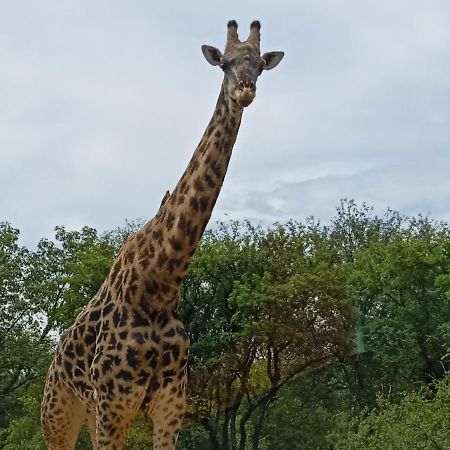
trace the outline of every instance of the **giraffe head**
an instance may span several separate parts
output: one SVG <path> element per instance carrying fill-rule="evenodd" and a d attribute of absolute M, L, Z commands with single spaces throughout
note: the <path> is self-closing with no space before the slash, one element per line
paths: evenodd
<path fill-rule="evenodd" d="M 202 45 L 202 51 L 206 59 L 211 65 L 218 66 L 224 71 L 224 80 L 223 84 L 225 95 L 230 99 L 241 107 L 247 107 L 253 100 L 256 93 L 256 83 L 259 76 L 264 70 L 269 70 L 277 66 L 285 54 L 280 51 L 267 52 L 262 55 L 260 53 L 260 28 L 261 26 L 259 21 L 253 21 L 250 27 L 250 34 L 246 41 L 240 42 L 237 31 L 237 22 L 231 19 L 228 23 L 227 43 L 223 55 L 220 50 L 214 47 L 206 45 Z"/>

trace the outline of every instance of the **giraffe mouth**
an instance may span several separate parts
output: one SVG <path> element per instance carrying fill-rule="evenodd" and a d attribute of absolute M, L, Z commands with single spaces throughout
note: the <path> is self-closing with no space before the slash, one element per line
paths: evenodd
<path fill-rule="evenodd" d="M 235 97 L 238 104 L 242 107 L 246 107 L 252 103 L 255 97 L 255 92 L 247 88 L 244 88 L 246 89 L 236 91 Z"/>
<path fill-rule="evenodd" d="M 246 107 L 250 105 L 253 101 L 253 98 L 248 98 L 250 99 L 241 99 L 237 100 L 238 104 L 242 107 Z"/>

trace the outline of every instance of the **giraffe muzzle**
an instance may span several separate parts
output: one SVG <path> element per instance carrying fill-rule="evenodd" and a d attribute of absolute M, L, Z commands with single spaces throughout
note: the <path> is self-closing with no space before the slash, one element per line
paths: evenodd
<path fill-rule="evenodd" d="M 254 85 L 252 82 L 251 86 L 246 86 L 241 82 L 240 84 L 239 82 L 239 87 L 236 92 L 236 99 L 239 104 L 241 107 L 245 107 L 251 104 L 254 99 L 256 94 Z"/>

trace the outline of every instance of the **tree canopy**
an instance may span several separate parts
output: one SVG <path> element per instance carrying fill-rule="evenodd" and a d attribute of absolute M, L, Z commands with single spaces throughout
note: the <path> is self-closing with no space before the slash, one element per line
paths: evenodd
<path fill-rule="evenodd" d="M 450 332 L 450 228 L 427 217 L 408 218 L 390 210 L 377 217 L 372 208 L 344 199 L 326 225 L 312 219 L 302 222 L 291 221 L 266 228 L 247 222 L 230 221 L 218 224 L 205 233 L 183 285 L 180 312 L 191 340 L 188 412 L 177 448 L 229 450 L 266 449 L 321 449 L 448 448 L 450 424 L 448 420 Z M 54 240 L 42 239 L 34 250 L 19 246 L 19 231 L 6 222 L 0 225 L 0 446 L 8 450 L 45 448 L 40 432 L 39 409 L 45 375 L 58 337 L 100 287 L 125 237 L 139 226 L 134 224 L 102 234 L 90 227 L 74 230 L 56 227 Z M 137 420 L 130 430 L 127 450 L 148 449 L 151 433 L 145 420 Z M 91 448 L 84 431 L 79 440 L 77 449 Z"/>

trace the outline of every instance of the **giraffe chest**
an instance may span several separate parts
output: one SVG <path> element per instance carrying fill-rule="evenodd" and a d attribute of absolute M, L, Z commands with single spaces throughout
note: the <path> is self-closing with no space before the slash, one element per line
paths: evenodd
<path fill-rule="evenodd" d="M 165 312 L 149 313 L 123 304 L 100 313 L 92 311 L 79 317 L 75 323 L 63 336 L 56 357 L 56 363 L 60 376 L 73 391 L 88 404 L 94 407 L 96 394 L 101 393 L 112 397 L 131 395 L 136 390 L 145 388 L 148 397 L 154 387 L 165 383 L 180 375 L 186 365 L 189 341 L 182 323 L 175 312 Z"/>

